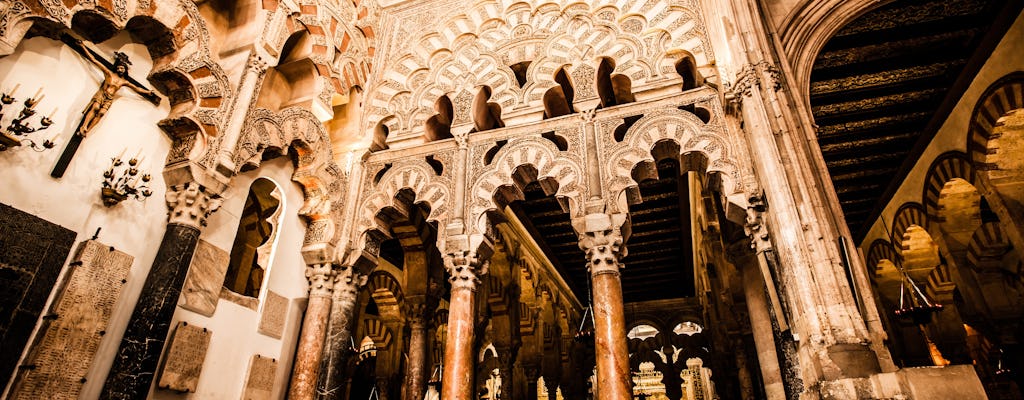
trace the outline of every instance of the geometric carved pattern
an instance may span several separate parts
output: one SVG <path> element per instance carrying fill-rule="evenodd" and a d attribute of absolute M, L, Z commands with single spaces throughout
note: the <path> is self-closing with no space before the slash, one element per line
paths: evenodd
<path fill-rule="evenodd" d="M 433 112 L 433 104 L 439 97 L 483 85 L 489 86 L 496 94 L 491 100 L 506 109 L 540 108 L 543 92 L 556 85 L 554 78 L 559 68 L 568 65 L 567 71 L 595 61 L 600 55 L 615 59 L 615 73 L 626 75 L 638 86 L 673 77 L 674 65 L 678 55 L 668 49 L 681 49 L 693 54 L 697 65 L 708 65 L 713 59 L 704 30 L 704 23 L 692 1 L 674 2 L 651 18 L 632 18 L 629 24 L 616 23 L 627 15 L 650 13 L 649 9 L 665 6 L 655 0 L 645 0 L 626 5 L 621 2 L 612 4 L 578 3 L 563 7 L 541 1 L 515 3 L 487 0 L 459 8 L 450 18 L 420 12 L 420 21 L 404 21 L 400 17 L 386 28 L 397 32 L 385 34 L 396 42 L 386 47 L 396 50 L 379 52 L 389 61 L 388 68 L 380 73 L 382 79 L 368 104 L 371 111 L 367 126 L 373 126 L 386 119 L 391 132 L 415 132 Z M 532 61 L 525 75 L 525 83 L 520 86 L 509 66 L 523 61 Z M 580 94 L 586 94 L 591 88 L 580 88 Z"/>
<path fill-rule="evenodd" d="M 627 200 L 629 204 L 636 204 L 639 200 L 639 193 L 632 175 L 633 170 L 641 161 L 654 162 L 651 152 L 657 143 L 664 140 L 671 141 L 680 146 L 680 156 L 698 152 L 706 158 L 706 171 L 697 171 L 718 178 L 722 195 L 727 196 L 743 192 L 739 165 L 733 157 L 729 140 L 715 129 L 706 125 L 694 114 L 673 108 L 648 112 L 628 129 L 620 143 L 611 140 L 609 131 L 605 133 L 600 142 L 603 146 L 601 150 L 611 162 L 606 163 L 604 177 L 609 181 L 607 185 L 607 197 L 615 201 L 612 207 L 623 206 L 622 201 Z M 627 210 L 615 210 L 622 213 Z"/>
<path fill-rule="evenodd" d="M 412 204 L 423 202 L 431 209 L 426 221 L 437 222 L 442 227 L 448 224 L 448 215 L 452 200 L 449 178 L 442 176 L 438 176 L 429 164 L 422 159 L 417 158 L 408 160 L 394 166 L 383 175 L 370 193 L 366 194 L 358 211 L 357 232 L 362 234 L 370 230 L 376 230 L 386 235 L 390 235 L 391 227 L 379 225 L 376 218 L 378 213 L 388 207 L 393 207 L 400 210 L 404 208 L 395 198 L 402 189 L 410 189 L 415 195 Z M 366 180 L 364 187 L 371 187 L 372 183 Z"/>

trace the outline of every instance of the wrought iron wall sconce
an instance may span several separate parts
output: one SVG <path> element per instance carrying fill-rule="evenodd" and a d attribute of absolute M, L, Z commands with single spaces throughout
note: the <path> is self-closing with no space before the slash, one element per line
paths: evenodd
<path fill-rule="evenodd" d="M 153 194 L 149 186 L 151 175 L 147 172 L 140 171 L 139 166 L 141 161 L 138 153 L 125 163 L 122 159 L 124 151 L 116 157 L 112 158 L 112 164 L 103 174 L 104 180 L 101 191 L 101 197 L 105 206 L 111 207 L 128 198 L 133 198 L 141 202 Z"/>
<path fill-rule="evenodd" d="M 5 151 L 11 148 L 26 145 L 37 152 L 41 152 L 54 147 L 57 135 L 40 143 L 37 139 L 29 138 L 30 134 L 44 130 L 51 126 L 53 122 L 51 118 L 56 111 L 56 109 L 48 116 L 43 117 L 38 121 L 38 126 L 34 126 L 30 120 L 37 112 L 35 108 L 44 97 L 41 87 L 34 96 L 24 99 L 22 109 L 16 113 L 0 134 L 0 151 Z M 15 94 L 20 85 L 16 85 L 10 92 L 0 94 L 0 121 L 6 120 L 6 108 L 15 103 Z"/>

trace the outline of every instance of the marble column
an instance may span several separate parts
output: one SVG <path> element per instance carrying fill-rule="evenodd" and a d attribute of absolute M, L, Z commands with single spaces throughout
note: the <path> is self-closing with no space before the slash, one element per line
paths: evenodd
<path fill-rule="evenodd" d="M 422 400 L 426 392 L 426 383 L 430 372 L 429 357 L 429 323 L 433 316 L 428 303 L 418 302 L 407 303 L 407 320 L 410 329 L 409 344 L 409 351 L 406 366 L 404 391 L 406 400 Z"/>
<path fill-rule="evenodd" d="M 358 294 L 367 281 L 367 276 L 351 266 L 342 266 L 337 272 L 335 277 L 329 321 L 326 354 L 322 362 L 318 388 L 316 396 L 318 400 L 340 400 L 348 397 L 343 397 L 348 378 L 342 375 L 345 369 L 352 345 L 352 331 Z"/>
<path fill-rule="evenodd" d="M 331 263 L 320 263 L 307 266 L 306 276 L 309 281 L 309 299 L 302 325 L 294 363 L 291 383 L 288 398 L 292 400 L 310 400 L 314 399 L 326 339 L 328 318 L 331 310 L 333 288 L 336 274 Z"/>
<path fill-rule="evenodd" d="M 474 352 L 473 345 L 475 341 L 476 292 L 480 282 L 478 278 L 486 274 L 488 265 L 486 261 L 479 259 L 475 252 L 457 252 L 445 255 L 445 264 L 451 284 L 451 295 L 449 304 L 447 341 L 443 360 L 444 364 L 441 399 L 446 400 L 469 400 L 474 398 Z"/>
<path fill-rule="evenodd" d="M 100 395 L 100 399 L 145 399 L 149 391 L 170 326 L 171 320 L 201 232 L 201 227 L 205 226 L 207 217 L 220 206 L 219 196 L 207 192 L 203 186 L 191 182 L 180 186 L 170 188 L 165 197 L 168 208 L 168 225 L 131 316 L 113 364 Z"/>
<path fill-rule="evenodd" d="M 750 322 L 766 397 L 768 399 L 782 399 L 786 398 L 774 337 L 768 299 L 765 293 L 765 284 L 755 255 L 751 254 L 744 258 L 745 265 L 740 266 Z"/>
<path fill-rule="evenodd" d="M 600 392 L 595 397 L 599 400 L 627 400 L 633 398 L 632 387 L 628 355 L 623 298 L 620 276 L 621 264 L 618 259 L 625 256 L 625 248 L 619 227 L 624 220 L 613 223 L 611 216 L 604 214 L 590 214 L 585 217 L 583 227 L 578 227 L 577 232 L 581 231 L 579 246 L 585 251 L 592 283 L 593 298 L 595 354 L 597 378 L 601 385 Z"/>

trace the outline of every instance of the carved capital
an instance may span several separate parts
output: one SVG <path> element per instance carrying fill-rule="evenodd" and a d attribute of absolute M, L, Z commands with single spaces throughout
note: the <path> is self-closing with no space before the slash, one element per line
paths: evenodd
<path fill-rule="evenodd" d="M 249 69 L 253 72 L 257 74 L 261 74 L 265 72 L 268 68 L 268 64 L 266 60 L 256 52 L 254 51 L 250 53 L 247 63 Z"/>
<path fill-rule="evenodd" d="M 449 275 L 449 280 L 452 286 L 452 290 L 461 289 L 469 289 L 475 291 L 480 282 L 479 278 L 487 274 L 489 265 L 489 262 L 478 257 L 476 252 L 468 251 L 459 251 L 446 254 L 444 258 L 445 267 Z"/>
<path fill-rule="evenodd" d="M 344 302 L 350 302 L 355 303 L 359 292 L 366 283 L 368 279 L 367 275 L 362 273 L 352 266 L 338 265 L 334 270 L 334 276 L 333 289 L 337 298 Z"/>
<path fill-rule="evenodd" d="M 595 118 L 597 109 L 595 108 L 589 108 L 591 109 L 587 109 L 580 111 L 579 115 L 581 119 L 585 122 L 593 122 L 594 118 Z"/>
<path fill-rule="evenodd" d="M 775 65 L 767 61 L 762 61 L 757 63 L 749 63 L 743 66 L 739 73 L 736 76 L 734 83 L 726 84 L 725 96 L 731 103 L 738 104 L 742 103 L 744 97 L 748 97 L 752 95 L 754 90 L 758 88 L 766 88 L 775 91 L 780 90 L 782 86 L 781 73 Z"/>
<path fill-rule="evenodd" d="M 193 182 L 189 182 L 182 185 L 173 187 L 166 193 L 165 198 L 168 209 L 168 223 L 190 226 L 198 228 L 206 226 L 207 218 L 221 206 L 221 200 L 219 195 L 207 192 L 206 188 Z"/>
<path fill-rule="evenodd" d="M 590 232 L 586 232 L 580 238 L 580 248 L 585 251 L 588 263 L 588 269 L 595 275 L 602 273 L 613 272 L 617 272 L 624 266 L 618 261 L 626 255 L 621 234 L 616 230 L 608 230 L 610 231 Z"/>
<path fill-rule="evenodd" d="M 587 259 L 587 267 L 593 276 L 604 273 L 618 273 L 623 266 L 619 260 L 627 255 L 622 234 L 620 227 L 625 220 L 602 214 L 592 214 L 586 216 L 582 228 L 577 230 L 582 232 L 579 236 L 579 248 L 585 252 Z"/>
<path fill-rule="evenodd" d="M 319 296 L 330 297 L 333 290 L 336 273 L 331 263 L 309 264 L 305 270 L 305 275 L 309 282 L 309 293 L 310 297 Z"/>
<path fill-rule="evenodd" d="M 428 328 L 433 319 L 434 315 L 433 310 L 427 302 L 422 300 L 418 301 L 409 301 L 412 299 L 407 299 L 406 303 L 404 304 L 406 320 L 409 324 L 410 328 L 414 330 L 420 330 Z"/>
<path fill-rule="evenodd" d="M 748 202 L 750 204 L 746 210 L 747 214 L 744 226 L 744 231 L 751 239 L 750 248 L 760 250 L 767 246 L 769 237 L 767 230 L 764 225 L 763 214 L 767 208 L 762 194 L 751 195 Z"/>

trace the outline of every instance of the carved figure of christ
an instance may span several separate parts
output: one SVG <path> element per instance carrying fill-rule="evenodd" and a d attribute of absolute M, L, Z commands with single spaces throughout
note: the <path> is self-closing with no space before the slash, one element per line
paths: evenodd
<path fill-rule="evenodd" d="M 132 90 L 155 105 L 159 105 L 161 101 L 158 95 L 135 80 L 128 73 L 128 68 L 131 63 L 126 54 L 119 52 L 114 52 L 114 62 L 112 63 L 103 58 L 94 51 L 84 46 L 80 40 L 73 38 L 68 35 L 63 35 L 61 39 L 84 58 L 100 68 L 104 75 L 104 80 L 84 110 L 81 120 L 51 173 L 52 177 L 57 178 L 62 177 L 75 154 L 83 138 L 93 130 L 103 118 L 113 102 L 117 93 L 123 86 Z"/>

